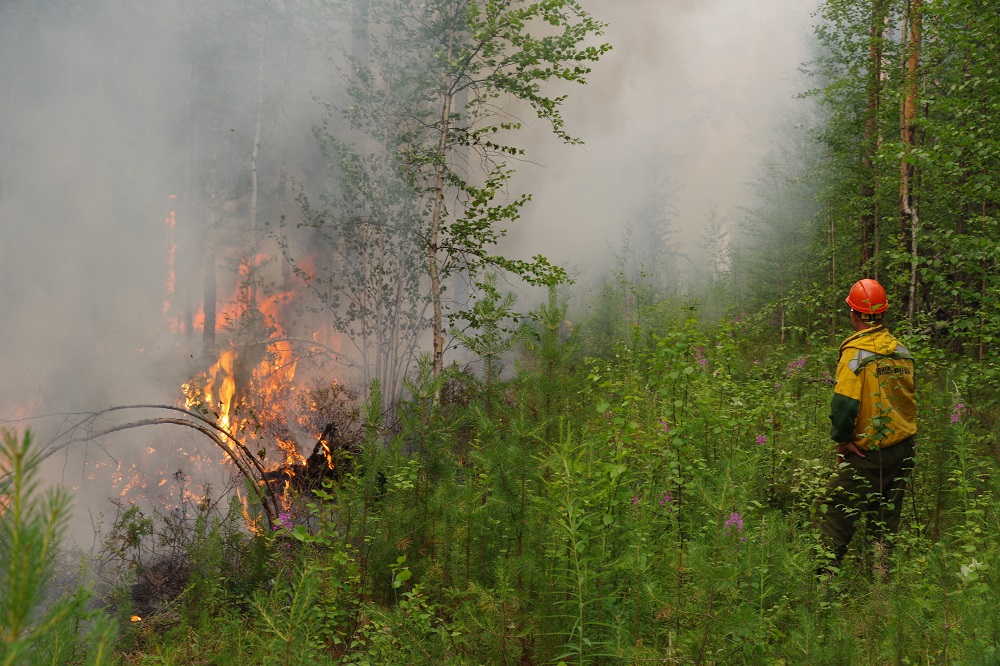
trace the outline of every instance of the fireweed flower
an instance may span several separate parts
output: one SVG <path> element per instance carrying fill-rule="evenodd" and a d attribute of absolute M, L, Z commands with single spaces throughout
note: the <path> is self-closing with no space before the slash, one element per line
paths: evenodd
<path fill-rule="evenodd" d="M 291 514 L 287 512 L 283 512 L 278 515 L 273 528 L 274 532 L 281 529 L 292 529 L 292 521 Z"/>
<path fill-rule="evenodd" d="M 659 505 L 662 507 L 666 506 L 673 501 L 672 493 L 668 491 L 664 491 L 660 493 L 659 501 Z M 672 511 L 672 507 L 668 510 Z"/>
<path fill-rule="evenodd" d="M 698 364 L 702 367 L 706 367 L 709 363 L 707 359 L 704 357 L 703 348 L 702 346 L 697 346 L 693 351 L 694 358 Z"/>
<path fill-rule="evenodd" d="M 962 402 L 958 402 L 953 406 L 952 411 L 950 417 L 950 423 L 955 424 L 961 421 L 962 417 L 966 414 L 968 410 L 966 406 Z"/>
<path fill-rule="evenodd" d="M 631 498 L 631 503 L 634 505 L 638 505 L 641 501 L 641 496 L 637 495 Z"/>
<path fill-rule="evenodd" d="M 735 510 L 724 524 L 725 535 L 728 536 L 731 534 L 731 530 L 735 529 L 736 534 L 741 534 L 743 527 L 743 519 L 740 513 Z M 745 541 L 745 537 L 741 537 L 741 541 Z"/>
<path fill-rule="evenodd" d="M 759 435 L 756 439 L 757 444 L 759 445 L 763 445 L 767 443 L 767 437 L 764 435 Z"/>
<path fill-rule="evenodd" d="M 658 422 L 661 426 L 663 430 L 664 434 L 669 434 L 671 430 L 671 427 L 668 422 L 661 418 Z"/>
<path fill-rule="evenodd" d="M 786 366 L 785 372 L 786 376 L 790 378 L 796 375 L 804 366 L 806 361 L 805 357 L 800 357 L 789 362 Z"/>

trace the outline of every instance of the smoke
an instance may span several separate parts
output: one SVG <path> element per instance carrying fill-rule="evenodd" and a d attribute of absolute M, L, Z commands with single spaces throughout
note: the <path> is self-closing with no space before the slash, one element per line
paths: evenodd
<path fill-rule="evenodd" d="M 39 429 L 42 442 L 66 426 L 66 414 L 131 403 L 177 404 L 180 384 L 208 365 L 199 331 L 191 329 L 203 291 L 205 251 L 217 253 L 220 299 L 235 289 L 235 248 L 251 238 L 274 255 L 262 230 L 250 228 L 251 151 L 260 135 L 257 175 L 261 196 L 258 224 L 296 215 L 291 183 L 309 184 L 321 167 L 311 128 L 325 117 L 321 101 L 335 100 L 344 75 L 328 65 L 327 54 L 338 47 L 311 31 L 321 9 L 288 3 L 80 2 L 55 3 L 9 0 L 0 5 L 0 241 L 0 423 L 45 413 L 55 418 L 18 422 Z M 594 16 L 610 23 L 604 38 L 615 47 L 595 68 L 586 87 L 570 86 L 564 114 L 569 132 L 586 140 L 583 147 L 562 145 L 539 123 L 529 123 L 521 138 L 529 161 L 519 164 L 514 187 L 534 194 L 523 218 L 512 227 L 507 249 L 514 255 L 544 254 L 556 262 L 583 270 L 603 270 L 626 227 L 652 217 L 673 226 L 664 251 L 691 253 L 712 209 L 733 224 L 738 207 L 753 204 L 745 185 L 773 135 L 776 110 L 795 103 L 797 65 L 804 59 L 811 3 L 762 0 L 752 3 L 651 0 L 591 0 L 583 3 Z M 159 431 L 112 437 L 108 452 L 90 447 L 87 459 L 141 468 L 144 450 L 161 446 Z M 87 487 L 88 474 L 62 458 L 54 477 L 99 500 L 109 489 Z M 170 435 L 170 445 L 199 446 L 195 435 Z M 287 180 L 288 194 L 276 195 Z"/>
<path fill-rule="evenodd" d="M 526 255 L 541 252 L 556 262 L 576 266 L 582 281 L 606 270 L 610 262 L 608 248 L 621 248 L 626 227 L 637 227 L 643 218 L 657 212 L 672 232 L 659 251 L 697 258 L 701 236 L 713 215 L 733 231 L 741 219 L 740 208 L 755 205 L 755 196 L 748 186 L 758 164 L 784 129 L 781 119 L 800 102 L 794 97 L 808 87 L 797 67 L 809 57 L 811 14 L 819 2 L 788 3 L 775 0 L 745 2 L 662 0 L 600 1 L 586 3 L 592 14 L 609 23 L 604 39 L 615 47 L 594 69 L 586 86 L 570 89 L 565 111 L 569 131 L 585 140 L 585 147 L 567 147 L 551 140 L 540 126 L 527 144 L 531 163 L 520 166 L 518 185 L 537 195 L 511 236 L 513 248 Z M 680 261 L 677 270 L 689 270 L 693 263 Z M 632 245 L 643 242 L 633 234 Z"/>
<path fill-rule="evenodd" d="M 265 16 L 238 2 L 199 10 L 185 3 L 39 3 L 24 1 L 0 5 L 0 230 L 0 424 L 34 428 L 38 442 L 65 441 L 78 414 L 124 404 L 178 404 L 181 383 L 212 362 L 201 355 L 200 333 L 177 328 L 197 310 L 204 247 L 218 247 L 220 264 L 232 259 L 223 252 L 229 238 L 236 246 L 247 232 L 236 193 L 247 188 L 260 76 L 259 55 Z M 135 474 L 170 475 L 179 456 L 201 451 L 208 460 L 222 458 L 203 437 L 169 428 L 154 428 L 105 437 L 98 444 L 76 443 L 47 464 L 49 477 L 76 490 L 80 507 L 103 506 L 101 500 L 124 489 Z M 282 59 L 269 52 L 266 71 L 269 101 L 278 90 L 290 97 L 280 118 L 271 113 L 262 141 L 274 146 L 283 121 L 291 133 L 307 137 L 317 114 L 302 120 L 302 108 L 317 110 L 307 88 L 291 74 L 274 71 Z M 273 191 L 278 166 L 273 154 L 261 174 Z M 300 70 L 316 59 L 307 54 L 295 61 Z M 164 460 L 151 457 L 155 448 L 173 453 Z M 102 419 L 90 429 L 99 431 L 115 421 Z M 284 149 L 295 149 L 304 140 L 288 140 Z M 230 288 L 222 274 L 219 292 Z"/>
<path fill-rule="evenodd" d="M 163 217 L 168 211 L 169 180 L 155 157 L 163 154 L 163 116 L 156 110 L 167 98 L 158 98 L 152 82 L 165 78 L 154 66 L 161 61 L 155 33 L 141 37 L 102 12 L 68 12 L 64 15 L 23 4 L 5 4 L 0 12 L 3 98 L 0 143 L 0 259 L 3 265 L 0 287 L 0 342 L 4 349 L 0 389 L 5 410 L 18 407 L 18 401 L 41 399 L 47 409 L 69 411 L 84 408 L 94 398 L 107 399 L 120 378 L 129 392 L 155 386 L 137 381 L 115 361 L 149 345 L 162 293 L 154 293 L 163 281 Z"/>

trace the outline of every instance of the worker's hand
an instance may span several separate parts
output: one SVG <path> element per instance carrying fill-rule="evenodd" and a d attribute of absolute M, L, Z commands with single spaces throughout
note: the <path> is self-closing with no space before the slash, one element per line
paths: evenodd
<path fill-rule="evenodd" d="M 837 455 L 842 458 L 850 454 L 856 455 L 862 458 L 866 457 L 862 451 L 852 442 L 847 442 L 843 443 L 839 443 L 837 447 Z"/>

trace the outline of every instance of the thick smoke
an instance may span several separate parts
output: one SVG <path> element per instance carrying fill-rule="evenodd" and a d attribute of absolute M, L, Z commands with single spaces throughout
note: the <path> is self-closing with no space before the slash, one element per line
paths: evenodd
<path fill-rule="evenodd" d="M 329 65 L 328 56 L 341 48 L 329 32 L 311 30 L 329 19 L 294 3 L 76 2 L 56 3 L 10 0 L 0 6 L 0 243 L 0 421 L 42 414 L 60 415 L 131 403 L 176 404 L 180 384 L 208 365 L 199 331 L 191 331 L 203 291 L 206 248 L 216 254 L 220 300 L 235 288 L 235 240 L 258 234 L 266 246 L 265 223 L 295 217 L 294 186 L 309 187 L 321 164 L 311 129 L 325 117 L 323 102 L 338 101 L 344 74 Z M 615 46 L 583 87 L 571 86 L 564 113 L 569 131 L 585 140 L 586 147 L 562 146 L 538 123 L 530 123 L 520 140 L 528 152 L 514 185 L 535 197 L 507 239 L 509 251 L 526 256 L 538 253 L 582 271 L 605 267 L 626 226 L 640 227 L 644 217 L 673 225 L 672 252 L 689 253 L 712 209 L 728 220 L 741 205 L 752 204 L 745 186 L 757 160 L 767 151 L 775 110 L 793 103 L 812 2 L 694 2 L 653 0 L 594 0 L 583 3 L 593 15 L 610 23 L 605 39 Z M 112 437 L 108 454 L 129 467 L 162 436 L 148 432 Z M 58 479 L 97 499 L 108 489 L 87 487 L 87 473 L 62 461 Z M 252 148 L 259 135 L 256 178 L 261 196 L 256 229 L 251 229 Z M 37 428 L 43 441 L 65 426 L 65 416 L 19 422 Z M 90 446 L 87 456 L 109 462 L 105 452 Z M 178 437 L 194 448 L 197 437 L 186 433 Z"/>
<path fill-rule="evenodd" d="M 809 85 L 797 69 L 809 56 L 810 25 L 817 2 L 688 2 L 681 0 L 604 0 L 587 4 L 593 14 L 609 23 L 605 38 L 615 47 L 596 68 L 585 86 L 570 90 L 566 110 L 568 130 L 585 140 L 584 148 L 559 145 L 540 131 L 529 147 L 532 163 L 520 166 L 520 186 L 538 194 L 523 221 L 511 234 L 514 246 L 526 255 L 541 251 L 555 261 L 576 266 L 584 279 L 609 267 L 609 248 L 621 249 L 626 226 L 632 226 L 632 246 L 643 241 L 636 237 L 645 218 L 656 215 L 671 227 L 664 247 L 656 249 L 696 258 L 703 232 L 713 216 L 733 230 L 740 220 L 739 209 L 756 203 L 748 186 L 760 161 L 784 131 L 780 121 L 798 101 L 794 97 Z M 688 272 L 693 264 L 681 260 L 675 268 Z"/>
<path fill-rule="evenodd" d="M 0 5 L 0 232 L 0 423 L 32 428 L 40 442 L 65 441 L 76 413 L 129 404 L 178 404 L 181 384 L 213 362 L 203 351 L 201 333 L 190 326 L 200 306 L 205 248 L 217 257 L 220 300 L 235 290 L 234 257 L 227 252 L 249 236 L 247 213 L 254 136 L 260 127 L 260 191 L 273 194 L 278 178 L 277 150 L 303 154 L 289 170 L 308 168 L 316 159 L 310 130 L 322 111 L 310 94 L 309 65 L 322 60 L 307 39 L 291 40 L 296 21 L 280 9 L 216 2 L 211 7 L 184 3 L 38 3 L 24 1 Z M 175 459 L 156 460 L 154 449 L 202 451 L 209 460 L 222 457 L 203 437 L 180 429 L 154 428 L 113 435 L 93 445 L 78 441 L 48 462 L 52 478 L 77 490 L 79 506 L 117 493 L 137 471 L 170 475 Z M 223 477 L 211 475 L 193 481 L 223 484 Z M 102 419 L 90 429 L 98 431 L 116 421 Z M 261 206 L 261 221 L 277 212 Z"/>

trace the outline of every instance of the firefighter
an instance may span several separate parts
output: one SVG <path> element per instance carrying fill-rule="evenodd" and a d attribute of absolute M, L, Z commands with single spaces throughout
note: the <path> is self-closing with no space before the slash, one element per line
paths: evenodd
<path fill-rule="evenodd" d="M 874 279 L 862 279 L 853 285 L 846 299 L 854 332 L 841 344 L 830 416 L 832 422 L 831 437 L 837 446 L 838 465 L 818 503 L 821 536 L 829 558 L 820 568 L 821 573 L 837 572 L 861 517 L 867 518 L 870 539 L 884 564 L 891 536 L 898 530 L 906 481 L 913 464 L 917 428 L 914 382 L 914 362 L 910 352 L 883 325 L 883 316 L 888 307 L 885 289 Z"/>

